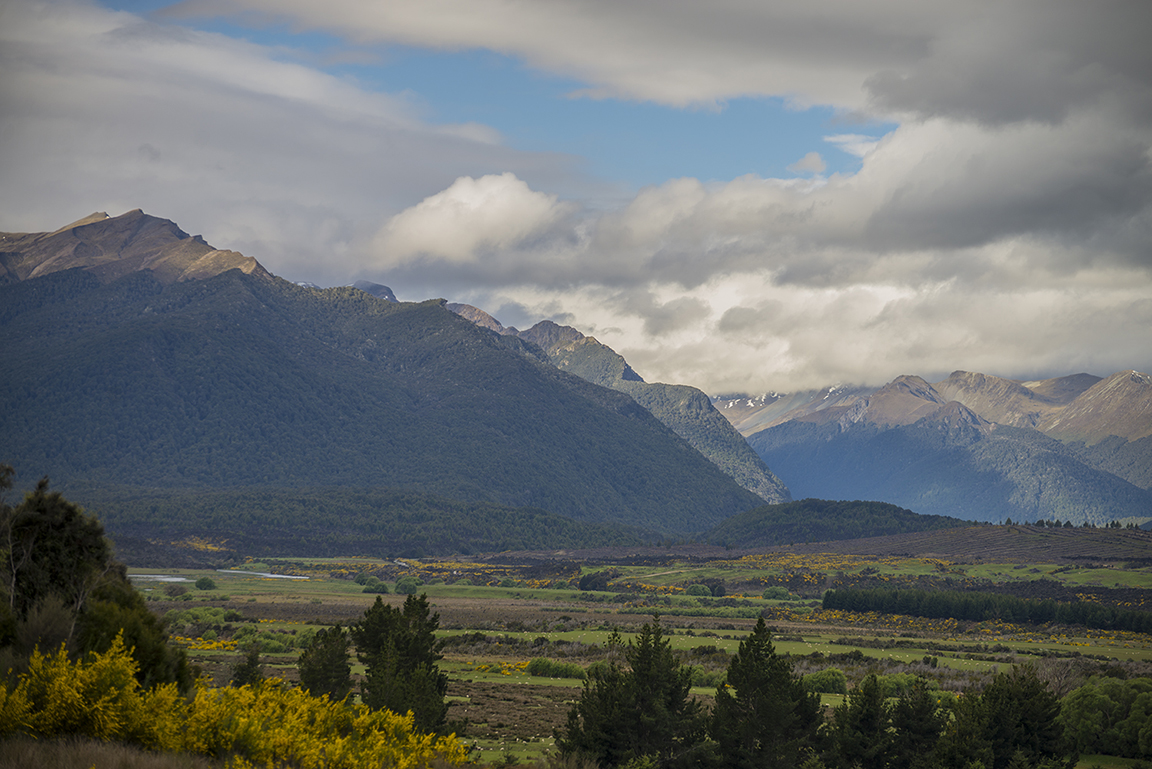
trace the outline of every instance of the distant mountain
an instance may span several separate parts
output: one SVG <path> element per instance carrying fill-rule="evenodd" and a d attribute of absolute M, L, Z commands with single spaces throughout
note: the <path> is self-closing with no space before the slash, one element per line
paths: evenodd
<path fill-rule="evenodd" d="M 627 394 L 745 488 L 769 502 L 783 502 L 791 499 L 788 489 L 751 448 L 737 431 L 713 406 L 706 393 L 689 386 L 648 383 L 629 366 L 625 359 L 610 348 L 572 328 L 544 320 L 526 331 L 505 327 L 489 314 L 470 305 L 449 304 L 448 308 L 482 327 L 501 335 L 510 335 L 529 342 L 541 349 L 556 367 L 598 385 Z"/>
<path fill-rule="evenodd" d="M 766 505 L 728 518 L 705 535 L 704 540 L 710 544 L 748 548 L 763 548 L 804 543 L 860 539 L 971 526 L 971 522 L 947 517 L 919 514 L 888 503 L 863 501 L 832 501 L 816 499 L 806 499 L 782 504 Z"/>
<path fill-rule="evenodd" d="M 248 274 L 268 275 L 255 259 L 234 252 L 214 249 L 199 236 L 191 236 L 181 230 L 172 222 L 147 215 L 138 209 L 113 218 L 102 212 L 95 213 L 51 233 L 0 233 L 0 283 L 18 282 L 76 268 L 90 272 L 106 283 L 136 271 L 147 270 L 159 284 L 168 285 L 174 282 L 207 278 L 234 268 Z"/>
<path fill-rule="evenodd" d="M 473 504 L 536 509 L 588 523 L 607 523 L 682 537 L 763 502 L 740 487 L 629 397 L 560 371 L 524 340 L 493 335 L 448 311 L 441 300 L 399 304 L 350 287 L 313 290 L 271 276 L 253 260 L 214 249 L 167 221 L 132 211 L 116 219 L 100 217 L 49 234 L 0 234 L 7 283 L 0 285 L 0 338 L 4 339 L 5 364 L 0 370 L 0 461 L 12 462 L 25 482 L 45 474 L 79 502 L 111 485 L 164 490 L 214 489 L 236 491 L 235 525 L 243 531 L 258 513 L 243 505 L 241 490 L 319 488 L 405 491 Z M 228 536 L 215 522 L 207 533 Z"/>
<path fill-rule="evenodd" d="M 1039 382 L 1021 382 L 957 371 L 935 386 L 918 377 L 903 376 L 875 391 L 829 390 L 827 399 L 804 393 L 790 410 L 775 406 L 792 396 L 780 396 L 758 407 L 744 407 L 737 417 L 744 425 L 769 424 L 747 436 L 751 446 L 787 481 L 794 494 L 829 499 L 881 499 L 924 513 L 982 521 L 1055 519 L 1098 524 L 1116 519 L 1152 517 L 1149 471 L 1152 466 L 1152 406 L 1149 376 L 1128 371 L 1103 379 L 1084 374 Z M 748 403 L 732 397 L 716 401 L 725 415 L 727 403 Z"/>

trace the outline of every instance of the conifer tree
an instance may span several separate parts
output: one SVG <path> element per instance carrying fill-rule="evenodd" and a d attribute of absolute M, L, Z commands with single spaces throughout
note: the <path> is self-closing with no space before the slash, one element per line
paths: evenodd
<path fill-rule="evenodd" d="M 718 687 L 711 725 L 711 730 L 725 766 L 751 769 L 755 767 L 787 769 L 798 766 L 815 744 L 817 729 L 822 720 L 819 695 L 807 691 L 789 663 L 777 655 L 764 621 L 761 617 L 752 633 L 743 641 L 728 667 L 726 684 Z"/>
<path fill-rule="evenodd" d="M 340 625 L 319 631 L 299 657 L 298 666 L 301 686 L 315 696 L 327 695 L 331 700 L 343 700 L 350 692 L 352 687 L 351 670 L 349 663 L 349 635 Z"/>
<path fill-rule="evenodd" d="M 366 666 L 366 676 L 362 688 L 362 701 L 374 709 L 385 708 L 399 714 L 413 712 L 417 728 L 426 732 L 438 732 L 445 728 L 448 705 L 443 701 L 447 690 L 447 676 L 440 672 L 436 663 L 441 657 L 435 635 L 439 622 L 439 614 L 431 614 L 426 595 L 408 595 L 402 609 L 397 610 L 378 597 L 358 624 L 349 629 L 360 661 Z"/>
<path fill-rule="evenodd" d="M 840 766 L 846 769 L 886 769 L 892 748 L 891 721 L 891 712 L 884 695 L 883 688 L 875 674 L 869 674 L 857 687 L 850 691 L 845 702 L 836 708 L 833 729 L 835 750 Z"/>
<path fill-rule="evenodd" d="M 693 753 L 705 748 L 706 717 L 699 703 L 690 699 L 691 671 L 677 662 L 658 620 L 644 625 L 636 640 L 628 645 L 624 652 L 628 669 L 612 662 L 591 674 L 585 682 L 581 700 L 570 710 L 566 727 L 559 730 L 557 743 L 562 755 L 586 757 L 606 766 L 618 766 L 633 761 L 648 761 L 660 766 L 694 763 Z"/>

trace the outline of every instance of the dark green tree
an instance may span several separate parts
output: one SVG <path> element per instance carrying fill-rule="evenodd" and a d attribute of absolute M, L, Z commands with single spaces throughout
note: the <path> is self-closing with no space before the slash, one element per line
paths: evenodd
<path fill-rule="evenodd" d="M 349 662 L 349 647 L 350 641 L 347 631 L 337 624 L 337 626 L 319 631 L 299 657 L 298 668 L 301 686 L 316 696 L 326 695 L 332 700 L 343 700 L 352 690 L 351 669 Z"/>
<path fill-rule="evenodd" d="M 258 642 L 254 642 L 246 647 L 244 657 L 237 661 L 232 668 L 231 685 L 237 687 L 248 685 L 255 687 L 260 685 L 264 681 L 263 668 L 260 661 L 260 650 Z"/>
<path fill-rule="evenodd" d="M 982 698 L 987 714 L 987 732 L 994 758 L 995 767 L 1007 767 L 1018 751 L 1031 763 L 1048 758 L 1056 758 L 1063 754 L 1063 729 L 1057 718 L 1060 711 L 1060 703 L 1039 678 L 1033 664 L 1014 667 L 1011 673 L 999 673 L 984 690 Z"/>
<path fill-rule="evenodd" d="M 752 632 L 741 644 L 727 669 L 727 684 L 718 688 L 711 723 L 712 736 L 717 743 L 724 766 L 741 768 L 766 767 L 789 769 L 799 765 L 815 746 L 817 729 L 823 721 L 819 695 L 806 689 L 790 663 L 777 655 L 764 621 L 761 617 Z"/>
<path fill-rule="evenodd" d="M 120 634 L 138 666 L 137 678 L 143 686 L 175 682 L 184 690 L 191 688 L 192 676 L 184 651 L 170 645 L 162 622 L 151 612 L 127 578 L 125 567 L 114 558 L 100 522 L 57 492 L 49 492 L 46 478 L 16 507 L 8 506 L 0 496 L 0 592 L 4 599 L 0 604 L 0 646 L 11 644 L 16 659 L 32 653 L 33 648 L 67 643 L 73 652 L 105 652 Z M 11 486 L 12 468 L 0 464 L 0 494 Z"/>
<path fill-rule="evenodd" d="M 951 716 L 946 722 L 944 730 L 934 752 L 934 766 L 943 769 L 969 769 L 973 766 L 979 765 L 989 769 L 993 767 L 993 753 L 987 735 L 988 720 L 987 711 L 981 697 L 976 694 L 965 694 L 958 698 L 952 706 Z"/>
<path fill-rule="evenodd" d="M 836 708 L 832 731 L 835 755 L 839 766 L 849 769 L 886 769 L 892 752 L 891 712 L 885 698 L 883 688 L 875 674 L 869 674 L 859 685 L 849 692 L 845 702 Z"/>
<path fill-rule="evenodd" d="M 932 766 L 932 755 L 946 723 L 945 713 L 941 711 L 935 693 L 929 689 L 925 679 L 917 678 L 910 691 L 901 696 L 891 711 L 891 722 L 893 729 L 893 746 L 890 767 L 894 769 L 927 769 Z"/>
<path fill-rule="evenodd" d="M 377 598 L 360 622 L 349 629 L 359 659 L 366 667 L 365 681 L 362 685 L 362 701 L 371 708 L 383 708 L 402 714 L 412 711 L 417 728 L 431 733 L 445 729 L 448 705 L 443 701 L 447 690 L 447 676 L 440 672 L 436 662 L 442 658 L 434 635 L 439 623 L 439 614 L 431 614 L 426 595 L 408 595 L 402 609 L 396 609 Z"/>
<path fill-rule="evenodd" d="M 557 743 L 562 755 L 588 757 L 604 765 L 613 766 L 639 759 L 653 760 L 661 766 L 685 765 L 704 761 L 707 718 L 699 703 L 690 698 L 691 670 L 678 662 L 657 621 L 644 625 L 635 642 L 630 642 L 624 652 L 628 666 L 626 670 L 613 661 L 597 670 L 586 680 L 580 701 L 570 710 L 566 727 L 559 730 Z"/>
<path fill-rule="evenodd" d="M 48 479 L 44 477 L 16 508 L 3 506 L 0 522 L 0 553 L 3 557 L 1 567 L 7 601 L 16 619 L 23 619 L 32 607 L 48 596 L 58 596 L 77 617 L 88 596 L 113 565 L 112 555 L 101 524 L 59 493 L 48 491 Z"/>

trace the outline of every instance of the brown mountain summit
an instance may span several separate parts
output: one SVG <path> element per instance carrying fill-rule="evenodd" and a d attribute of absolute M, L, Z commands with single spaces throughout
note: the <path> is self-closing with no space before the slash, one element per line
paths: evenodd
<path fill-rule="evenodd" d="M 135 271 L 150 270 L 161 283 L 166 285 L 180 281 L 207 278 L 234 268 L 249 274 L 268 274 L 256 260 L 233 251 L 215 249 L 198 236 L 190 236 L 170 221 L 148 215 L 137 209 L 115 217 L 99 211 L 51 233 L 0 233 L 0 283 L 16 282 L 74 268 L 82 268 L 95 274 L 103 284 Z"/>

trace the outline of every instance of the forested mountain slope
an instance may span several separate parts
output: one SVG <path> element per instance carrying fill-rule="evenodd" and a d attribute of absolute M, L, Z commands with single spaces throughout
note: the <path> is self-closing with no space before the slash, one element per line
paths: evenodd
<path fill-rule="evenodd" d="M 111 484 L 155 488 L 328 487 L 409 490 L 460 501 L 531 507 L 589 522 L 610 522 L 678 535 L 699 530 L 761 503 L 628 397 L 571 376 L 531 356 L 522 340 L 490 334 L 445 309 L 442 302 L 394 303 L 353 288 L 317 290 L 291 284 L 259 270 L 229 269 L 209 277 L 163 280 L 138 260 L 132 270 L 84 264 L 0 285 L 0 334 L 5 340 L 5 364 L 0 371 L 0 457 L 14 464 L 21 480 L 47 474 L 73 498 L 84 502 L 83 489 Z M 6 264 L 20 264 L 19 255 L 8 249 Z"/>

